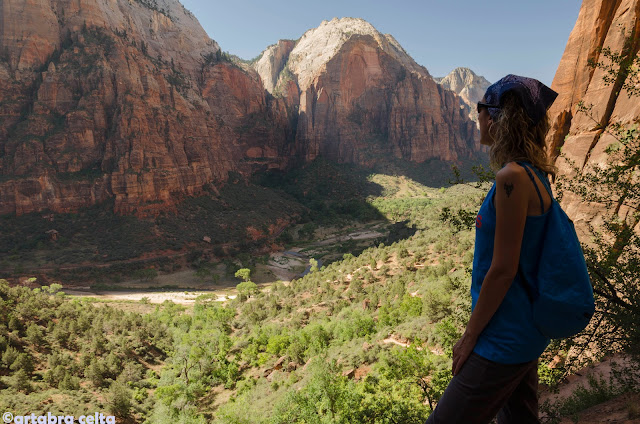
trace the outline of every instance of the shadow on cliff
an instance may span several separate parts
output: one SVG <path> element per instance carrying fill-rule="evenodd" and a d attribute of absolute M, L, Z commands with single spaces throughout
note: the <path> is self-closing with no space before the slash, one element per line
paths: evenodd
<path fill-rule="evenodd" d="M 449 187 L 455 179 L 451 162 L 432 160 L 420 164 L 399 160 L 387 160 L 378 162 L 369 168 L 351 164 L 342 164 L 319 157 L 312 162 L 287 172 L 272 171 L 254 175 L 253 182 L 257 185 L 284 192 L 307 209 L 298 223 L 316 226 L 333 226 L 348 225 L 354 222 L 384 221 L 390 223 L 384 214 L 372 204 L 371 199 L 389 196 L 394 189 L 374 182 L 371 177 L 374 173 L 396 177 L 403 177 L 430 188 Z M 400 220 L 388 226 L 389 234 L 382 241 L 388 244 L 411 237 L 418 230 L 406 220 Z M 478 158 L 459 161 L 455 164 L 460 172 L 460 177 L 465 181 L 473 181 L 477 179 L 471 170 L 474 165 L 487 165 L 488 158 L 479 154 Z"/>
<path fill-rule="evenodd" d="M 288 172 L 271 171 L 254 176 L 256 184 L 273 189 L 282 191 L 293 198 L 308 210 L 300 223 L 311 221 L 318 225 L 338 225 L 355 220 L 366 222 L 374 220 L 385 220 L 384 216 L 375 208 L 367 202 L 367 197 L 372 196 L 377 197 L 383 195 L 383 187 L 367 179 L 372 171 L 349 164 L 340 164 L 326 160 L 322 158 L 318 158 L 312 162 Z"/>

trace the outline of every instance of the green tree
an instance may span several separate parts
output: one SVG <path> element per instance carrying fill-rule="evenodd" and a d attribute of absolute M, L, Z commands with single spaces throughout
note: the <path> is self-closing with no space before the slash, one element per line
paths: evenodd
<path fill-rule="evenodd" d="M 11 331 L 22 332 L 23 330 L 23 326 L 21 322 L 16 316 L 12 315 L 11 315 L 9 319 L 8 328 Z"/>
<path fill-rule="evenodd" d="M 427 401 L 432 411 L 444 392 L 451 378 L 450 363 L 448 359 L 432 354 L 426 345 L 422 345 L 421 340 L 416 340 L 406 348 L 394 348 L 382 358 L 382 372 L 388 379 L 409 384 L 416 384 L 422 392 L 423 401 Z"/>
<path fill-rule="evenodd" d="M 19 353 L 13 363 L 9 366 L 10 370 L 15 372 L 20 371 L 24 371 L 27 375 L 31 375 L 34 370 L 34 366 L 33 359 L 31 355 L 25 352 Z"/>
<path fill-rule="evenodd" d="M 80 382 L 79 378 L 68 373 L 65 373 L 64 377 L 63 377 L 58 386 L 59 389 L 64 390 L 78 390 L 80 387 L 79 382 L 80 384 Z"/>
<path fill-rule="evenodd" d="M 105 387 L 105 377 L 106 371 L 101 361 L 100 361 L 94 357 L 91 361 L 90 365 L 85 371 L 85 377 L 89 379 L 95 387 Z"/>
<path fill-rule="evenodd" d="M 62 287 L 62 285 L 55 283 L 52 284 L 48 286 L 42 286 L 41 289 L 44 293 L 52 294 L 56 294 L 56 293 L 61 291 Z"/>
<path fill-rule="evenodd" d="M 238 292 L 238 296 L 239 300 L 243 301 L 256 294 L 259 292 L 258 286 L 251 281 L 246 281 L 237 285 L 236 288 Z"/>
<path fill-rule="evenodd" d="M 134 277 L 142 281 L 149 282 L 154 281 L 158 275 L 158 271 L 154 268 L 146 268 L 144 269 L 140 269 L 135 271 L 134 273 Z"/>
<path fill-rule="evenodd" d="M 129 417 L 132 405 L 131 401 L 132 395 L 125 385 L 114 380 L 109 389 L 108 402 L 110 411 L 117 417 L 124 419 Z"/>
<path fill-rule="evenodd" d="M 10 346 L 7 348 L 2 355 L 2 362 L 6 368 L 9 368 L 19 356 L 19 352 L 14 348 Z"/>
<path fill-rule="evenodd" d="M 317 357 L 312 366 L 312 373 L 309 383 L 301 390 L 294 389 L 289 391 L 283 401 L 276 405 L 272 422 L 273 424 L 296 423 L 322 424 L 337 423 L 352 423 L 363 422 L 358 417 L 358 405 L 360 400 L 352 382 L 340 374 L 340 369 L 335 361 L 327 362 L 325 357 Z"/>
<path fill-rule="evenodd" d="M 250 281 L 250 269 L 246 268 L 240 268 L 235 274 L 235 278 L 240 278 L 244 281 L 237 285 L 236 288 L 238 292 L 238 299 L 243 302 L 253 295 L 257 294 L 259 291 L 258 286 L 254 282 Z"/>
<path fill-rule="evenodd" d="M 246 268 L 242 268 L 237 271 L 236 270 L 235 277 L 238 278 L 239 278 L 246 282 L 250 280 L 250 273 L 251 273 L 250 269 Z"/>
<path fill-rule="evenodd" d="M 211 270 L 206 267 L 202 266 L 196 270 L 195 274 L 200 280 L 204 282 L 207 278 L 211 276 Z"/>
<path fill-rule="evenodd" d="M 16 390 L 21 391 L 25 393 L 29 393 L 33 390 L 33 386 L 31 384 L 31 380 L 27 372 L 21 369 L 14 373 L 10 382 L 11 387 Z"/>
<path fill-rule="evenodd" d="M 34 345 L 37 349 L 41 349 L 43 347 L 42 344 L 44 340 L 44 332 L 41 326 L 40 326 L 35 323 L 31 323 L 27 328 L 26 333 L 26 337 L 29 342 Z"/>
<path fill-rule="evenodd" d="M 312 273 L 317 272 L 318 270 L 318 262 L 316 259 L 312 258 L 310 258 L 309 261 L 310 268 L 309 272 Z"/>

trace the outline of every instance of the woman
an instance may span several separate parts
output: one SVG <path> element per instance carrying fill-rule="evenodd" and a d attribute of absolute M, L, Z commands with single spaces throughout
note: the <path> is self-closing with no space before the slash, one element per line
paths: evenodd
<path fill-rule="evenodd" d="M 516 423 L 521 424 L 538 423 L 537 378 L 537 360 L 550 341 L 533 326 L 528 288 L 519 275 L 527 273 L 536 266 L 536 260 L 542 248 L 541 239 L 546 213 L 552 202 L 545 187 L 547 180 L 545 173 L 554 173 L 554 168 L 546 154 L 545 137 L 549 127 L 546 112 L 558 94 L 537 80 L 513 75 L 508 75 L 489 87 L 478 107 L 481 143 L 490 147 L 491 165 L 498 170 L 496 180 L 483 203 L 476 219 L 476 237 L 471 286 L 472 314 L 463 336 L 453 348 L 453 378 L 426 424 L 457 424 L 488 423 L 497 415 L 499 424 Z"/>

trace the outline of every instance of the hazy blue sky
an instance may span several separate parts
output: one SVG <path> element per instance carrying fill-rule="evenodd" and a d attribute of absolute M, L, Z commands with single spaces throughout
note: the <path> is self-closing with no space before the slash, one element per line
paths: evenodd
<path fill-rule="evenodd" d="M 187 9 L 194 13 L 211 38 L 217 41 L 223 50 L 247 59 L 255 57 L 269 45 L 281 39 L 297 39 L 307 30 L 335 17 L 359 17 L 368 21 L 381 32 L 392 34 L 416 61 L 427 68 L 433 76 L 443 76 L 458 66 L 469 67 L 492 82 L 510 73 L 533 77 L 550 85 L 579 12 L 581 0 L 511 0 L 507 1 L 431 0 L 394 1 L 386 0 L 322 0 L 316 1 L 266 0 L 181 0 Z"/>

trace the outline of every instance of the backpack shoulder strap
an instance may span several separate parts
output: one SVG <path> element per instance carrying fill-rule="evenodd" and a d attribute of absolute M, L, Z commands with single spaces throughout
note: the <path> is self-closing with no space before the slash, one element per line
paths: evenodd
<path fill-rule="evenodd" d="M 517 163 L 524 168 L 531 180 L 535 188 L 540 201 L 541 209 L 541 214 L 544 214 L 544 202 L 537 184 L 530 169 L 529 170 L 529 166 L 530 165 L 525 162 L 515 162 Z M 544 185 L 548 192 L 549 188 L 543 182 L 543 186 Z M 550 192 L 549 195 L 552 197 Z"/>

